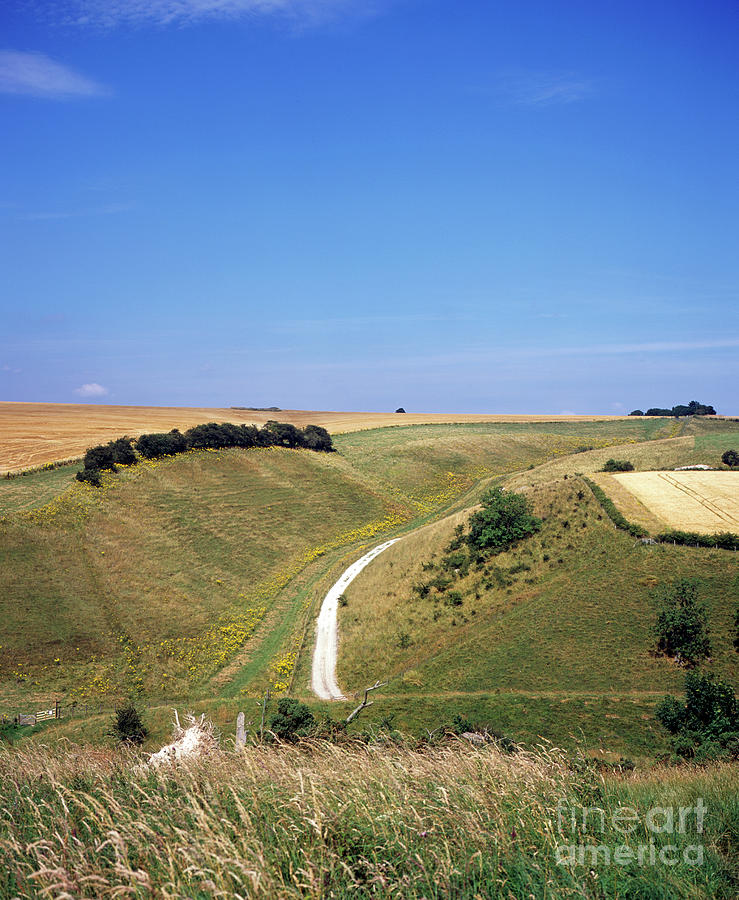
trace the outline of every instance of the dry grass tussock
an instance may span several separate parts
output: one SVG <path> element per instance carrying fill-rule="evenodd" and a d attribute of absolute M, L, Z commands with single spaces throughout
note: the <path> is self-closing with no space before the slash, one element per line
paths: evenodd
<path fill-rule="evenodd" d="M 687 876 L 684 868 L 619 871 L 574 870 L 555 864 L 557 801 L 597 803 L 609 810 L 618 802 L 653 802 L 654 777 L 637 784 L 632 798 L 627 779 L 619 779 L 615 793 L 593 768 L 569 762 L 555 750 L 507 756 L 491 745 L 476 750 L 459 742 L 421 750 L 396 745 L 310 742 L 295 746 L 249 746 L 239 754 L 222 752 L 158 770 L 142 765 L 140 755 L 71 746 L 0 752 L 0 896 L 16 897 L 276 897 L 559 897 L 654 896 L 658 886 L 670 897 L 729 897 L 734 883 L 715 836 L 705 867 Z M 711 790 L 731 796 L 730 773 L 716 770 L 711 783 L 696 784 L 694 776 L 672 786 L 677 799 L 699 789 L 712 801 Z"/>

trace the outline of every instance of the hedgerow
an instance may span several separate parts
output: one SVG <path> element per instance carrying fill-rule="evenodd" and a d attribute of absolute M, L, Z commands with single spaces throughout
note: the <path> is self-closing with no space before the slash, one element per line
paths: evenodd
<path fill-rule="evenodd" d="M 647 534 L 644 528 L 634 523 L 630 523 L 621 513 L 612 501 L 603 490 L 603 489 L 584 475 L 581 476 L 592 492 L 612 522 L 619 528 L 626 531 L 634 537 L 641 537 Z"/>

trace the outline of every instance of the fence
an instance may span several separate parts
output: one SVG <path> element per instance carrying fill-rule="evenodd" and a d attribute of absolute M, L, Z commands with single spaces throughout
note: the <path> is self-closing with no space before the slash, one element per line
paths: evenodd
<path fill-rule="evenodd" d="M 56 699 L 53 705 L 33 713 L 23 712 L 18 708 L 1 714 L 2 724 L 15 723 L 22 726 L 33 726 L 46 721 L 64 719 L 75 717 L 85 717 L 107 713 L 113 714 L 121 703 L 71 703 L 64 705 Z"/>

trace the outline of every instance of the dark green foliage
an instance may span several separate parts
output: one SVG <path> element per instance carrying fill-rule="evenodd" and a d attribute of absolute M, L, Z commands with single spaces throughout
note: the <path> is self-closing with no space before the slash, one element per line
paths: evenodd
<path fill-rule="evenodd" d="M 20 732 L 19 726 L 14 722 L 2 722 L 0 725 L 0 745 L 6 743 L 11 745 L 14 743 Z"/>
<path fill-rule="evenodd" d="M 86 452 L 83 460 L 84 468 L 76 474 L 77 480 L 89 483 L 95 486 L 100 486 L 100 474 L 104 471 L 117 471 L 117 465 L 131 465 L 137 463 L 137 456 L 131 445 L 131 438 L 123 437 L 107 443 L 90 448 Z"/>
<path fill-rule="evenodd" d="M 512 544 L 535 533 L 540 530 L 542 522 L 531 513 L 528 501 L 523 495 L 509 491 L 505 491 L 496 486 L 487 492 L 482 498 L 482 509 L 472 515 L 469 521 L 469 530 L 466 540 L 470 547 L 480 551 L 501 552 Z"/>
<path fill-rule="evenodd" d="M 632 411 L 628 414 L 631 416 L 643 416 L 644 412 L 639 409 L 637 409 Z"/>
<path fill-rule="evenodd" d="M 721 458 L 723 463 L 733 468 L 735 467 L 739 467 L 739 451 L 732 449 L 728 449 L 723 453 Z"/>
<path fill-rule="evenodd" d="M 85 469 L 96 469 L 100 471 L 109 470 L 116 471 L 116 461 L 114 451 L 110 443 L 106 445 L 99 445 L 88 449 L 85 454 L 83 462 Z"/>
<path fill-rule="evenodd" d="M 461 606 L 463 603 L 463 599 L 462 594 L 458 591 L 449 591 L 445 597 L 445 603 L 450 606 L 457 607 Z"/>
<path fill-rule="evenodd" d="M 707 761 L 728 756 L 739 757 L 739 706 L 733 687 L 712 675 L 706 675 L 696 672 L 687 674 L 685 684 L 686 700 L 684 704 L 670 696 L 665 697 L 656 708 L 657 719 L 674 736 L 673 749 L 677 755 L 702 761 Z"/>
<path fill-rule="evenodd" d="M 651 408 L 647 410 L 646 416 L 691 416 L 716 415 L 716 411 L 713 406 L 702 404 L 694 400 L 686 405 L 676 405 L 669 409 L 665 408 Z M 638 410 L 631 414 L 638 414 Z"/>
<path fill-rule="evenodd" d="M 133 465 L 137 463 L 138 458 L 132 446 L 132 439 L 127 437 L 123 437 L 110 442 L 107 446 L 111 449 L 116 464 L 125 465 Z"/>
<path fill-rule="evenodd" d="M 141 719 L 139 712 L 131 702 L 116 711 L 109 735 L 116 738 L 119 742 L 128 744 L 141 745 L 149 733 Z"/>
<path fill-rule="evenodd" d="M 453 719 L 449 730 L 458 735 L 460 735 L 466 732 L 473 732 L 475 728 L 474 724 L 464 716 L 462 714 L 456 713 Z"/>
<path fill-rule="evenodd" d="M 582 478 L 589 487 L 596 498 L 604 510 L 611 520 L 617 527 L 626 531 L 634 537 L 643 537 L 647 532 L 640 526 L 630 522 L 622 515 L 613 502 L 600 487 L 587 477 L 583 475 Z"/>
<path fill-rule="evenodd" d="M 295 741 L 299 738 L 308 735 L 315 725 L 315 718 L 309 707 L 293 698 L 281 698 L 278 703 L 278 710 L 270 719 L 269 727 L 276 737 L 284 741 Z"/>
<path fill-rule="evenodd" d="M 99 469 L 95 468 L 85 468 L 76 473 L 76 479 L 82 482 L 86 482 L 94 486 L 100 486 L 101 480 L 100 482 L 101 473 Z"/>
<path fill-rule="evenodd" d="M 395 412 L 398 413 L 402 413 L 402 414 L 406 413 L 406 410 L 402 407 L 398 407 Z"/>
<path fill-rule="evenodd" d="M 694 665 L 711 653 L 707 611 L 703 604 L 698 603 L 698 594 L 695 582 L 681 577 L 672 586 L 663 588 L 659 597 L 660 605 L 655 630 L 659 650 L 669 656 L 674 657 L 690 665 Z"/>
<path fill-rule="evenodd" d="M 605 472 L 618 472 L 633 471 L 634 467 L 630 461 L 624 460 L 618 460 L 611 458 L 605 462 L 602 471 Z"/>
<path fill-rule="evenodd" d="M 302 448 L 323 452 L 333 452 L 331 436 L 325 428 L 313 424 L 299 430 L 294 425 L 269 421 L 261 430 L 252 425 L 238 425 L 230 423 L 208 423 L 192 427 L 183 434 L 177 429 L 164 433 L 154 433 L 141 435 L 136 442 L 136 449 L 144 458 L 151 459 L 174 455 L 193 449 L 249 448 L 263 446 L 284 446 L 292 448 Z M 105 470 L 116 471 L 116 464 L 129 465 L 136 463 L 138 458 L 129 438 L 125 437 L 87 450 L 84 460 L 84 470 L 76 475 L 78 479 L 96 485 L 100 485 L 99 472 Z"/>
<path fill-rule="evenodd" d="M 301 446 L 307 449 L 323 452 L 331 452 L 334 450 L 330 434 L 325 428 L 315 425 L 308 425 L 303 429 Z"/>
<path fill-rule="evenodd" d="M 712 534 L 706 534 L 673 530 L 656 535 L 655 540 L 662 543 L 672 543 L 681 545 L 723 549 L 735 551 L 739 549 L 739 534 L 728 532 L 723 532 Z"/>
<path fill-rule="evenodd" d="M 188 449 L 187 442 L 184 435 L 176 428 L 167 433 L 154 433 L 141 435 L 137 441 L 136 448 L 142 456 L 149 459 L 178 454 Z"/>

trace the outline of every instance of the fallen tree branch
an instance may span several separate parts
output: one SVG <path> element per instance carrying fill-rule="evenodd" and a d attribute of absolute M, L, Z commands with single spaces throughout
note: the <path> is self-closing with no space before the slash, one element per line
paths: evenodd
<path fill-rule="evenodd" d="M 354 710 L 350 714 L 345 721 L 348 724 L 357 717 L 362 710 L 374 703 L 368 700 L 368 696 L 370 692 L 388 684 L 388 682 L 383 682 L 377 681 L 374 685 L 365 689 L 362 703 Z"/>

